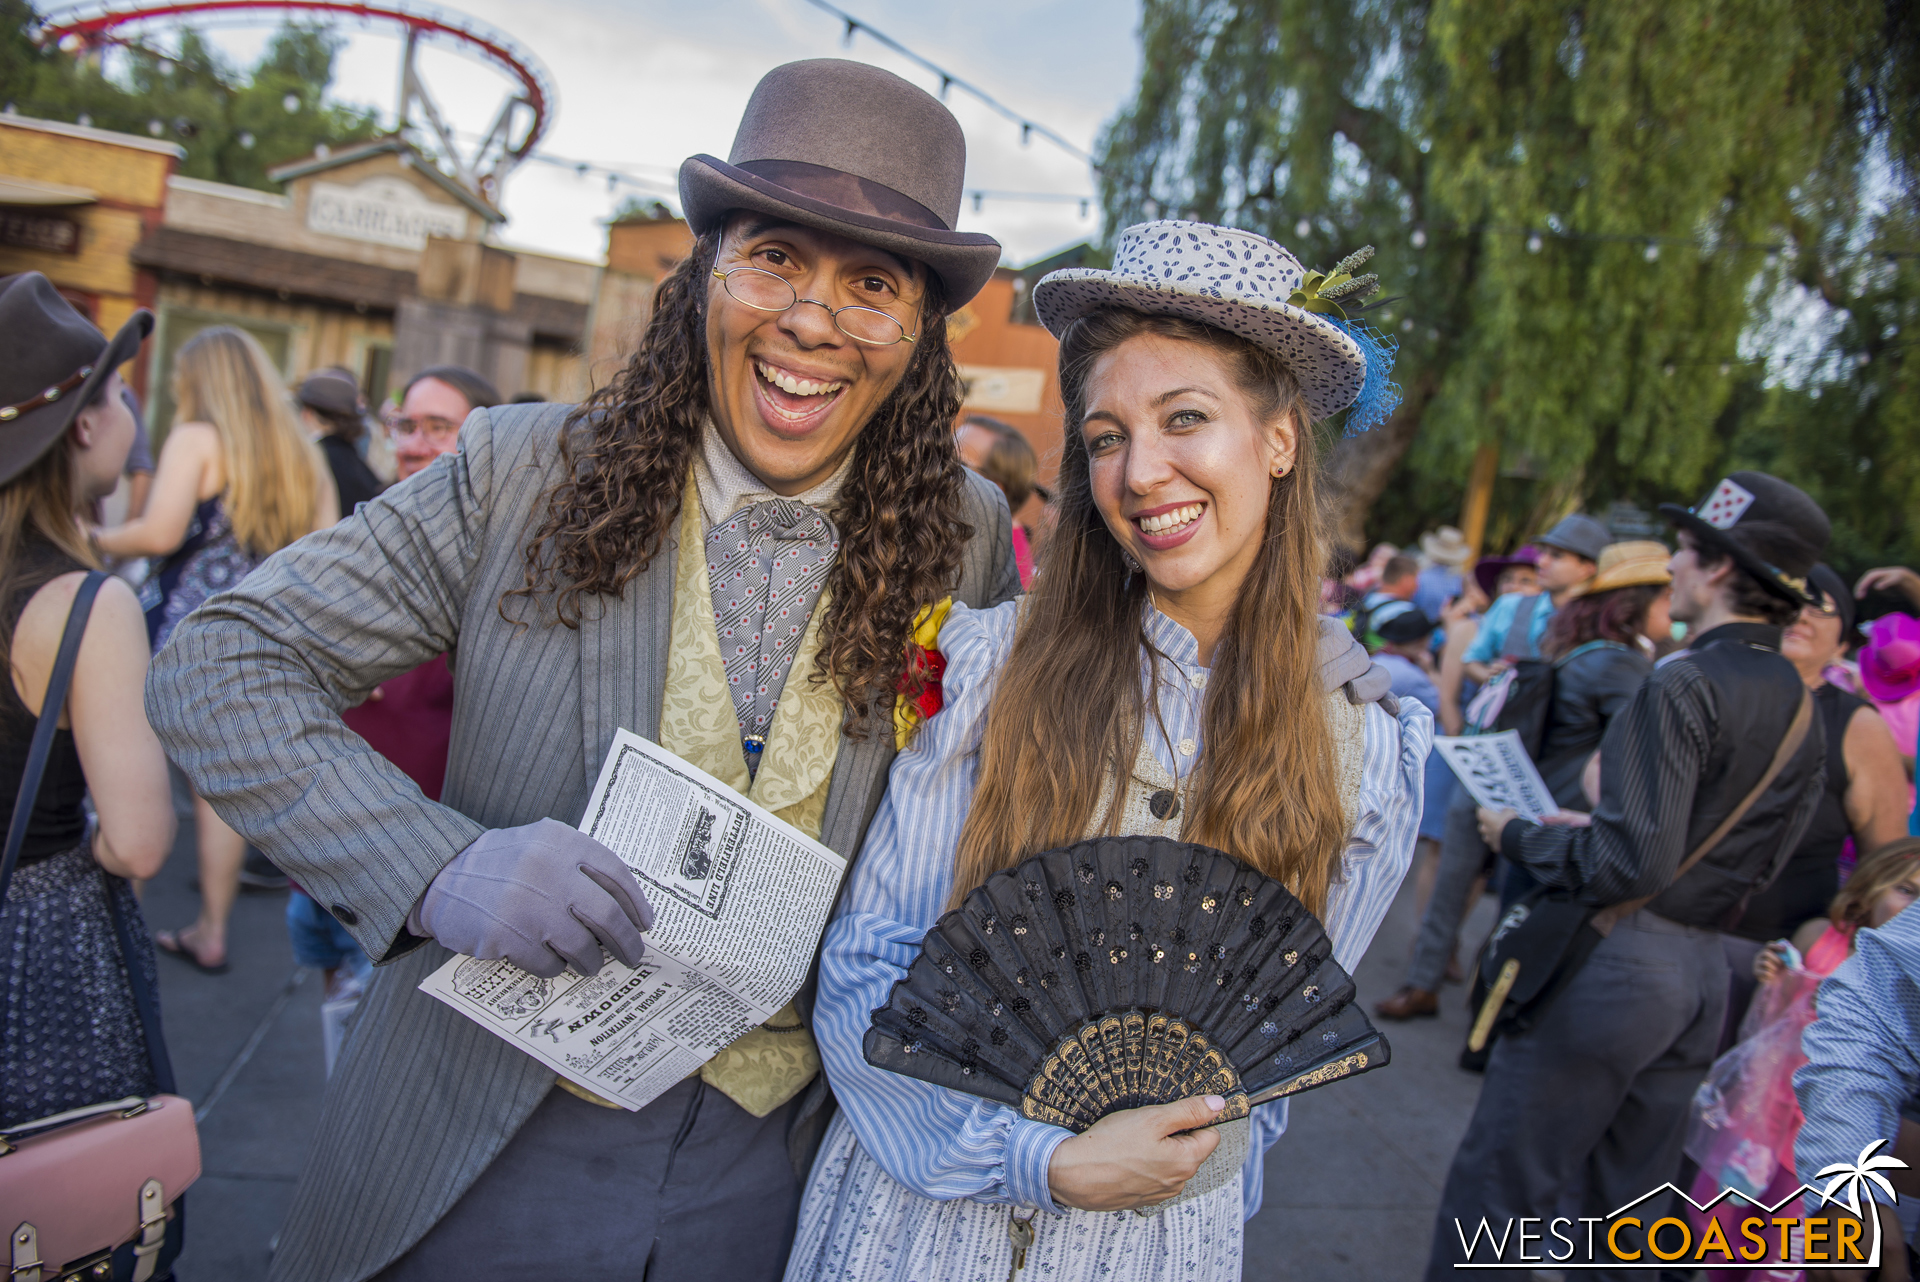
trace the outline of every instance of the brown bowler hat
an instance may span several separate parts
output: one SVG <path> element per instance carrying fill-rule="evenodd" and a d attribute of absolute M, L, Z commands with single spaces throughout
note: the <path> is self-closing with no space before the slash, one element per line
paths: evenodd
<path fill-rule="evenodd" d="M 152 312 L 136 311 L 111 341 L 68 303 L 42 273 L 29 272 L 0 278 L 0 349 L 13 353 L 0 363 L 0 485 L 9 482 L 26 470 L 57 441 L 114 370 L 134 356 L 154 325 Z"/>
<path fill-rule="evenodd" d="M 969 301 L 992 276 L 1002 248 L 990 235 L 954 231 L 963 194 L 966 143 L 957 121 L 937 99 L 898 76 L 867 64 L 831 58 L 793 62 L 773 69 L 759 82 L 746 108 L 727 162 L 704 154 L 689 158 L 680 169 L 680 194 L 687 221 L 697 235 L 716 229 L 730 210 L 749 208 L 924 262 L 941 278 L 953 309 Z"/>

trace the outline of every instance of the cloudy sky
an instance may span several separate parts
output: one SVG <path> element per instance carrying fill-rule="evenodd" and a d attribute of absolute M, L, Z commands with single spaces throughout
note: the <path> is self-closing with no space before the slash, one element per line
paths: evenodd
<path fill-rule="evenodd" d="M 504 32 L 544 64 L 558 90 L 558 111 L 540 149 L 554 157 L 614 167 L 660 184 L 651 190 L 626 186 L 610 192 L 607 175 L 555 164 L 525 163 L 508 181 L 503 205 L 511 218 L 501 238 L 512 245 L 596 259 L 604 250 L 604 221 L 623 195 L 674 199 L 673 176 L 682 158 L 699 152 L 724 156 L 753 85 L 771 67 L 796 59 L 837 55 L 872 62 L 936 91 L 939 79 L 863 34 L 843 45 L 844 25 L 806 0 L 544 0 L 536 6 L 509 0 L 459 0 L 460 9 Z M 839 0 L 838 6 L 1090 152 L 1101 127 L 1131 95 L 1138 69 L 1138 0 L 973 0 L 965 5 L 931 5 L 919 0 Z M 1096 187 L 1086 162 L 1037 137 L 1023 147 L 1018 127 L 956 89 L 948 99 L 967 136 L 969 189 L 1093 196 Z M 992 233 L 1006 246 L 1007 260 L 1018 265 L 1098 233 L 1097 201 L 1084 218 L 1077 203 L 989 198 L 978 212 L 965 204 L 960 229 Z M 423 59 L 426 77 L 455 127 L 477 133 L 488 125 L 510 81 L 485 65 L 430 47 Z M 400 42 L 390 34 L 349 24 L 339 28 L 350 39 L 337 64 L 336 96 L 376 107 L 390 120 L 396 94 Z M 236 63 L 255 59 L 270 32 L 256 27 L 209 32 Z"/>

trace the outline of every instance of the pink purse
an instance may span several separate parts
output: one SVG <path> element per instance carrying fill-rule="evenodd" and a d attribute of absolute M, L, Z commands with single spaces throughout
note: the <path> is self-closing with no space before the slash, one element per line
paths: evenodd
<path fill-rule="evenodd" d="M 79 1109 L 0 1132 L 0 1205 L 13 1229 L 9 1243 L 13 1282 L 52 1282 L 57 1278 L 107 1279 L 121 1274 L 142 1282 L 154 1276 L 165 1241 L 170 1206 L 201 1173 L 201 1159 L 191 1102 L 173 1094 L 134 1097 Z M 130 1244 L 130 1270 L 115 1269 L 115 1247 L 124 1257 Z"/>
<path fill-rule="evenodd" d="M 202 1169 L 192 1103 L 176 1095 L 155 997 L 135 959 L 129 925 L 110 894 L 113 922 L 146 1042 L 157 1093 L 86 1106 L 0 1130 L 0 1229 L 7 1230 L 11 1282 L 140 1282 L 168 1275 L 183 1242 L 183 1222 L 175 1204 Z M 89 574 L 74 599 L 35 731 L 0 863 L 0 902 L 11 881 L 95 595 L 106 575 Z"/>

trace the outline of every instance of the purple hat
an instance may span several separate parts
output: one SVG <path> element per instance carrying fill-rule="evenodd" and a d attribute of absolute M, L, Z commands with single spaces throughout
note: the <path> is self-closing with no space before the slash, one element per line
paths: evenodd
<path fill-rule="evenodd" d="M 1868 694 L 1880 703 L 1896 703 L 1920 690 L 1920 619 L 1900 612 L 1881 616 L 1868 625 L 1868 641 L 1859 656 L 1860 676 Z"/>
<path fill-rule="evenodd" d="M 1538 566 L 1538 550 L 1529 544 L 1506 556 L 1494 556 L 1484 557 L 1477 562 L 1473 571 L 1475 580 L 1489 600 L 1495 597 L 1498 578 L 1507 569 L 1516 565 Z"/>

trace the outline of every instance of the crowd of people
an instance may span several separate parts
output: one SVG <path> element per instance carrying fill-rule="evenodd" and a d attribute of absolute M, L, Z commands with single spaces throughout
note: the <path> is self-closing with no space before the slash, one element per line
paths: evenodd
<path fill-rule="evenodd" d="M 1222 849 L 1293 892 L 1352 972 L 1412 869 L 1424 908 L 1405 983 L 1371 1008 L 1385 1022 L 1435 1015 L 1448 978 L 1472 979 L 1475 1032 L 1461 1057 L 1486 1083 L 1447 1178 L 1427 1276 L 1451 1277 L 1464 1256 L 1454 1221 L 1602 1214 L 1663 1184 L 1781 1194 L 1879 1140 L 1920 1166 L 1919 1090 L 1920 841 L 1909 838 L 1920 619 L 1856 620 L 1856 596 L 1884 587 L 1920 600 L 1920 574 L 1875 569 L 1853 589 L 1825 563 L 1827 516 L 1787 481 L 1734 471 L 1693 508 L 1666 507 L 1672 546 L 1568 513 L 1511 554 L 1482 556 L 1451 526 L 1328 577 L 1317 424 L 1365 430 L 1392 410 L 1391 351 L 1344 312 L 1372 282 L 1316 273 L 1258 234 L 1168 220 L 1122 230 L 1109 268 L 1055 271 L 1033 287 L 1037 317 L 1058 339 L 1065 432 L 1054 485 L 1018 429 L 962 410 L 944 319 L 986 284 L 1001 247 L 955 228 L 966 155 L 958 124 L 937 99 L 874 67 L 824 59 L 777 68 L 755 89 L 728 160 L 693 156 L 680 175 L 694 251 L 666 280 L 625 370 L 580 406 L 510 403 L 472 370 L 420 370 L 376 423 L 349 372 L 316 370 L 291 390 L 244 332 L 210 328 L 178 351 L 173 421 L 147 483 L 123 487 L 140 424 L 118 373 L 152 327 L 144 312 L 108 340 L 34 273 L 0 280 L 0 467 L 0 785 L 13 804 L 0 919 L 0 1129 L 165 1088 L 165 1046 L 143 1018 L 160 952 L 216 975 L 251 846 L 285 877 L 295 957 L 325 974 L 334 1029 L 325 1112 L 272 1261 L 276 1280 L 586 1278 L 1236 1278 L 1286 1102 L 1229 1120 L 1216 1093 L 1112 1112 L 1078 1133 L 870 1063 L 862 1040 L 936 920 L 997 872 L 1092 835 L 1166 836 Z M 620 856 L 573 827 L 616 729 L 649 736 L 849 861 L 812 978 L 784 1009 L 636 1112 L 623 1110 L 417 990 L 453 954 L 509 960 L 537 977 L 641 961 L 655 908 Z M 1431 748 L 1433 736 L 1517 732 L 1557 808 L 1531 818 L 1481 805 Z M 133 887 L 156 873 L 175 834 L 168 761 L 191 786 L 203 908 L 195 922 L 148 935 Z M 1503 925 L 1476 951 L 1461 924 L 1490 888 Z M 130 489 L 126 520 L 101 523 L 100 499 Z M 1896 1245 L 1915 1227 L 1890 1208 L 1877 1221 Z M 98 572 L 136 565 L 140 591 Z"/>

